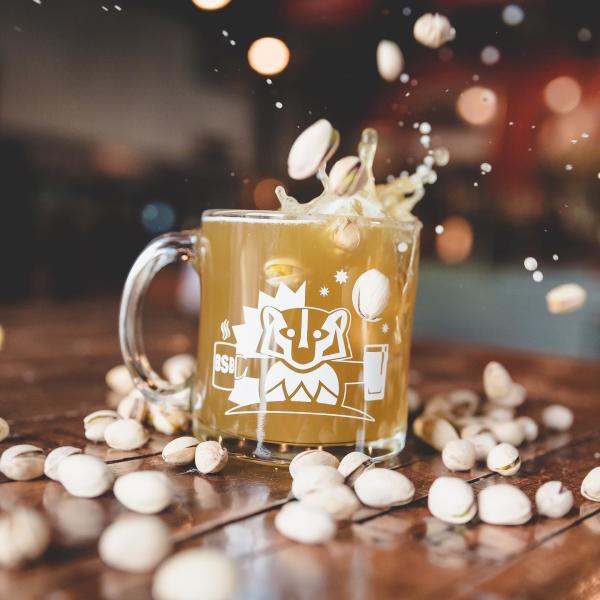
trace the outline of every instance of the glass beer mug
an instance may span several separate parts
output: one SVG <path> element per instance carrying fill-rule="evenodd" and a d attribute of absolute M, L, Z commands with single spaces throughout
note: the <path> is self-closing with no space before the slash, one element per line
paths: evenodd
<path fill-rule="evenodd" d="M 231 453 L 252 459 L 276 462 L 286 461 L 307 448 L 322 447 L 340 456 L 356 449 L 377 457 L 391 456 L 404 447 L 407 423 L 407 390 L 412 321 L 417 283 L 420 223 L 360 217 L 298 215 L 275 211 L 211 210 L 203 213 L 201 229 L 163 235 L 149 244 L 132 267 L 124 289 L 120 315 L 120 336 L 123 355 L 137 386 L 150 401 L 183 404 L 191 411 L 194 435 L 200 439 L 219 439 Z M 201 295 L 196 372 L 183 384 L 169 385 L 151 369 L 142 345 L 140 306 L 152 276 L 166 264 L 179 261 L 192 264 L 201 279 Z"/>

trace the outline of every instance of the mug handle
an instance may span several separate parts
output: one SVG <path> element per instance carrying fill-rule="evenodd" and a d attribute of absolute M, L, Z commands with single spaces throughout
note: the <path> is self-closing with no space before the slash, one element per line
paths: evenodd
<path fill-rule="evenodd" d="M 189 409 L 190 390 L 187 382 L 172 384 L 166 381 L 152 369 L 144 349 L 142 330 L 142 310 L 146 292 L 153 278 L 159 270 L 171 263 L 194 261 L 197 257 L 196 245 L 197 235 L 190 231 L 165 234 L 152 240 L 135 261 L 127 277 L 121 300 L 119 316 L 119 334 L 121 350 L 124 362 L 130 373 L 137 389 L 153 402 L 175 404 Z"/>

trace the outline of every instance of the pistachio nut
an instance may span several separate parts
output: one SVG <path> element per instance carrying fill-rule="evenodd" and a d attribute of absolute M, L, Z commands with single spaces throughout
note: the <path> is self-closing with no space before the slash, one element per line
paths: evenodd
<path fill-rule="evenodd" d="M 442 452 L 442 460 L 447 469 L 454 471 L 468 471 L 474 466 L 476 458 L 475 448 L 473 444 L 470 440 L 462 439 L 450 440 L 445 446 Z"/>
<path fill-rule="evenodd" d="M 106 374 L 105 380 L 108 387 L 115 392 L 123 396 L 129 393 L 134 387 L 134 383 L 128 370 L 125 365 L 117 365 L 109 370 Z"/>
<path fill-rule="evenodd" d="M 501 442 L 489 451 L 487 458 L 487 468 L 503 476 L 511 476 L 517 473 L 521 465 L 521 461 L 519 453 L 516 447 L 508 443 Z"/>
<path fill-rule="evenodd" d="M 335 536 L 337 528 L 334 520 L 330 514 L 324 510 L 306 504 L 302 502 L 289 502 L 283 506 L 275 518 L 275 526 L 279 533 L 296 542 L 307 544 L 319 544 L 328 542 Z"/>
<path fill-rule="evenodd" d="M 7 421 L 1 417 L 0 418 L 0 442 L 1 442 L 7 438 L 10 434 L 10 427 Z"/>
<path fill-rule="evenodd" d="M 173 490 L 168 477 L 163 472 L 145 470 L 132 472 L 119 477 L 114 483 L 113 492 L 118 501 L 132 511 L 145 514 L 154 514 L 160 512 L 170 505 L 173 499 Z"/>
<path fill-rule="evenodd" d="M 329 175 L 329 184 L 331 189 L 336 195 L 343 196 L 350 196 L 354 194 L 365 186 L 368 180 L 368 176 L 367 171 L 357 156 L 347 156 L 338 160 L 331 169 Z"/>
<path fill-rule="evenodd" d="M 323 450 L 315 449 L 310 449 L 296 455 L 289 464 L 289 471 L 292 478 L 296 477 L 300 470 L 307 466 L 320 465 L 324 465 L 336 468 L 340 465 L 340 461 L 332 454 Z"/>
<path fill-rule="evenodd" d="M 182 353 L 171 357 L 164 362 L 162 366 L 162 370 L 167 380 L 174 385 L 185 383 L 193 373 L 195 369 L 196 363 L 195 357 L 187 353 Z"/>
<path fill-rule="evenodd" d="M 85 435 L 86 439 L 95 442 L 104 442 L 104 433 L 107 427 L 118 419 L 119 415 L 114 410 L 98 410 L 89 414 L 83 419 Z"/>
<path fill-rule="evenodd" d="M 141 392 L 134 388 L 128 395 L 121 399 L 117 407 L 117 413 L 120 418 L 125 419 L 134 419 L 142 423 L 144 422 L 148 413 L 148 402 Z"/>
<path fill-rule="evenodd" d="M 36 446 L 29 444 L 20 444 L 7 448 L 0 457 L 0 470 L 7 478 L 15 480 L 23 481 L 35 479 L 39 477 L 43 474 L 45 457 L 43 450 Z"/>
<path fill-rule="evenodd" d="M 416 418 L 413 424 L 413 431 L 416 436 L 437 450 L 441 452 L 449 441 L 459 439 L 458 433 L 449 421 L 441 418 L 421 416 Z"/>
<path fill-rule="evenodd" d="M 0 516 L 0 566 L 6 568 L 14 568 L 38 558 L 44 553 L 50 542 L 51 535 L 50 528 L 45 519 L 40 513 L 30 508 L 19 507 Z"/>
<path fill-rule="evenodd" d="M 401 73 L 404 66 L 404 60 L 403 55 L 399 47 L 395 42 L 388 40 L 383 40 L 378 43 L 376 54 L 376 59 L 379 75 L 386 81 L 395 81 Z"/>
<path fill-rule="evenodd" d="M 523 385 L 513 382 L 512 382 L 506 395 L 493 400 L 493 403 L 497 406 L 512 408 L 523 404 L 527 396 L 527 392 Z"/>
<path fill-rule="evenodd" d="M 484 489 L 478 494 L 479 516 L 483 522 L 494 525 L 520 525 L 525 523 L 532 517 L 532 509 L 530 501 L 523 491 L 513 485 L 503 484 L 495 484 Z"/>
<path fill-rule="evenodd" d="M 587 473 L 582 482 L 580 491 L 584 497 L 595 502 L 600 502 L 600 467 L 596 467 Z"/>
<path fill-rule="evenodd" d="M 559 481 L 549 481 L 540 486 L 537 491 L 535 496 L 535 500 L 538 512 L 540 514 L 550 518 L 560 518 L 566 515 L 571 509 L 574 502 L 573 493 Z"/>
<path fill-rule="evenodd" d="M 577 310 L 585 304 L 587 295 L 586 290 L 577 284 L 571 283 L 560 285 L 552 289 L 546 295 L 547 306 L 550 313 L 557 314 L 566 314 Z"/>
<path fill-rule="evenodd" d="M 510 421 L 515 419 L 515 412 L 514 408 L 501 406 L 491 402 L 487 402 L 482 407 L 482 412 L 485 417 L 484 422 L 488 424 L 495 421 L 495 422 Z"/>
<path fill-rule="evenodd" d="M 334 223 L 332 236 L 333 242 L 336 247 L 349 252 L 354 251 L 360 243 L 361 237 L 360 230 L 358 224 L 350 218 L 346 217 L 342 217 Z"/>
<path fill-rule="evenodd" d="M 44 465 L 44 473 L 49 479 L 58 480 L 58 467 L 61 461 L 71 455 L 80 453 L 83 451 L 79 448 L 70 446 L 62 446 L 54 449 L 47 455 Z"/>
<path fill-rule="evenodd" d="M 315 491 L 342 484 L 345 479 L 336 467 L 318 464 L 302 467 L 293 479 L 291 492 L 294 497 L 300 500 L 304 498 L 308 493 Z"/>
<path fill-rule="evenodd" d="M 200 442 L 197 438 L 189 436 L 184 436 L 173 439 L 164 446 L 162 453 L 162 458 L 166 463 L 176 465 L 186 465 L 194 463 L 196 448 Z"/>
<path fill-rule="evenodd" d="M 413 414 L 417 412 L 421 409 L 422 405 L 422 401 L 418 392 L 413 388 L 408 387 L 407 390 L 407 395 L 408 409 L 409 413 Z"/>
<path fill-rule="evenodd" d="M 112 487 L 114 477 L 112 471 L 103 461 L 96 457 L 84 454 L 74 454 L 65 458 L 59 462 L 57 472 L 58 480 L 71 495 L 84 498 L 93 498 L 102 495 Z"/>
<path fill-rule="evenodd" d="M 205 441 L 197 444 L 195 451 L 195 464 L 198 471 L 203 474 L 207 474 L 218 473 L 224 468 L 228 461 L 228 452 L 226 448 L 222 447 L 220 443 L 216 441 Z"/>
<path fill-rule="evenodd" d="M 301 133 L 292 145 L 288 158 L 288 173 L 291 178 L 298 180 L 305 179 L 317 173 L 319 169 L 335 152 L 339 144 L 339 134 L 326 119 L 320 119 Z"/>
<path fill-rule="evenodd" d="M 152 599 L 157 600 L 187 600 L 192 599 L 213 600 L 229 600 L 235 597 L 238 585 L 235 567 L 231 560 L 222 552 L 214 549 L 204 548 L 192 548 L 179 552 L 168 558 L 159 567 L 154 577 L 152 588 Z"/>
<path fill-rule="evenodd" d="M 491 422 L 489 426 L 490 430 L 498 442 L 506 442 L 514 446 L 520 446 L 524 440 L 524 435 L 523 427 L 515 419 L 510 421 Z"/>
<path fill-rule="evenodd" d="M 299 283 L 302 279 L 304 274 L 304 270 L 302 266 L 297 260 L 285 257 L 267 260 L 263 267 L 266 283 L 274 287 L 284 284 L 288 286 L 293 286 Z"/>
<path fill-rule="evenodd" d="M 148 404 L 149 413 L 148 422 L 159 432 L 168 435 L 172 435 L 180 431 L 186 430 L 189 426 L 190 417 L 188 412 L 177 406 L 164 404 L 159 404 L 152 402 Z"/>
<path fill-rule="evenodd" d="M 110 567 L 123 571 L 137 573 L 143 573 L 151 571 L 171 552 L 172 546 L 168 527 L 164 524 L 160 518 L 154 516 L 126 514 L 119 518 L 106 528 L 99 539 L 98 550 L 101 560 Z"/>
<path fill-rule="evenodd" d="M 416 40 L 423 45 L 430 48 L 436 49 L 447 42 L 455 39 L 456 31 L 451 25 L 447 17 L 438 13 L 433 14 L 427 13 L 418 18 L 413 27 L 413 34 Z"/>
<path fill-rule="evenodd" d="M 303 497 L 301 502 L 306 505 L 323 510 L 329 514 L 335 521 L 349 519 L 360 506 L 360 504 L 356 496 L 348 486 L 340 484 L 310 492 Z"/>
<path fill-rule="evenodd" d="M 538 430 L 538 425 L 534 419 L 528 416 L 521 416 L 516 419 L 516 421 L 521 427 L 523 431 L 524 439 L 528 442 L 532 442 L 537 438 L 539 429 Z"/>
<path fill-rule="evenodd" d="M 390 283 L 388 277 L 378 270 L 373 268 L 361 274 L 357 279 L 353 287 L 352 294 L 352 301 L 355 310 L 363 320 L 370 321 L 377 321 L 387 306 L 390 298 Z"/>
<path fill-rule="evenodd" d="M 447 396 L 451 411 L 452 414 L 457 417 L 464 417 L 476 415 L 479 403 L 479 398 L 477 394 L 471 390 L 465 389 L 457 389 L 450 392 Z"/>
<path fill-rule="evenodd" d="M 147 431 L 140 422 L 134 419 L 119 419 L 108 426 L 104 433 L 105 440 L 108 446 L 115 449 L 127 451 L 133 450 L 142 447 L 147 443 L 149 436 Z"/>
<path fill-rule="evenodd" d="M 567 407 L 557 404 L 546 407 L 542 414 L 542 419 L 545 426 L 549 429 L 563 432 L 567 431 L 571 428 L 574 419 L 572 411 Z"/>
<path fill-rule="evenodd" d="M 481 461 L 486 461 L 489 453 L 497 444 L 495 437 L 488 431 L 483 431 L 468 438 L 467 438 L 473 445 L 475 450 L 476 460 Z"/>
<path fill-rule="evenodd" d="M 346 479 L 360 467 L 371 463 L 372 461 L 371 457 L 364 453 L 356 451 L 354 451 L 345 455 L 339 463 L 338 470 L 342 475 Z"/>
<path fill-rule="evenodd" d="M 391 506 L 402 505 L 409 502 L 413 499 L 415 491 L 413 483 L 405 476 L 394 470 L 382 468 L 374 468 L 366 471 L 358 477 L 354 485 L 355 492 L 361 502 L 367 506 L 375 508 L 386 508 Z"/>
<path fill-rule="evenodd" d="M 429 417 L 440 417 L 446 419 L 452 419 L 452 406 L 447 396 L 442 394 L 437 394 L 428 399 L 423 410 L 423 415 Z"/>
<path fill-rule="evenodd" d="M 477 506 L 473 490 L 469 484 L 463 480 L 455 477 L 438 477 L 431 485 L 428 495 L 428 506 L 429 510 L 433 516 L 445 522 L 453 524 L 463 524 L 468 522 L 477 514 Z"/>
<path fill-rule="evenodd" d="M 498 362 L 492 361 L 487 364 L 483 373 L 483 382 L 485 393 L 490 401 L 495 402 L 507 396 L 513 383 L 512 379 L 505 367 Z"/>

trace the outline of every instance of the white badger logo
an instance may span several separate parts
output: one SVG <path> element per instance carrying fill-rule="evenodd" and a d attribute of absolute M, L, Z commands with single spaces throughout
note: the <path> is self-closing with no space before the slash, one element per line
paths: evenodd
<path fill-rule="evenodd" d="M 336 371 L 326 362 L 332 360 L 343 360 L 351 357 L 347 335 L 350 322 L 350 314 L 346 309 L 340 308 L 329 312 L 321 309 L 310 307 L 294 308 L 280 310 L 272 306 L 265 306 L 261 313 L 263 332 L 258 349 L 261 354 L 280 359 L 271 366 L 266 376 L 264 387 L 267 401 L 283 401 L 288 400 L 302 402 L 315 401 L 319 403 L 332 405 L 336 404 L 340 396 L 339 382 Z"/>

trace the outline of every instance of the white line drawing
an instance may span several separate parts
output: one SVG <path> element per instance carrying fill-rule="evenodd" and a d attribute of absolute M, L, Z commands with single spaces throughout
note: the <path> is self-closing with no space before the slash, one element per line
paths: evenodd
<path fill-rule="evenodd" d="M 341 285 L 342 284 L 346 283 L 348 280 L 348 274 L 346 271 L 342 270 L 337 270 L 334 277 L 336 282 Z"/>
<path fill-rule="evenodd" d="M 229 321 L 228 319 L 224 319 L 221 323 L 220 327 L 221 331 L 222 339 L 224 341 L 228 339 L 230 337 L 231 333 L 229 326 Z"/>
<path fill-rule="evenodd" d="M 322 286 L 319 291 L 319 294 L 323 297 L 327 297 L 329 294 L 329 288 L 325 286 Z"/>
<path fill-rule="evenodd" d="M 382 333 L 386 334 L 389 330 L 389 325 L 386 323 L 384 323 L 381 328 Z"/>

